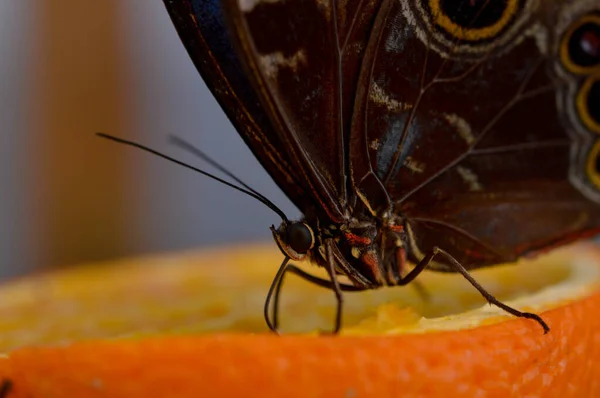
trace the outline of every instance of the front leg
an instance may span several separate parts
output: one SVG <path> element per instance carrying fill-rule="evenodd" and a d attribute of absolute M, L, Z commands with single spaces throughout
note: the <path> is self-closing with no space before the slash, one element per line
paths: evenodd
<path fill-rule="evenodd" d="M 294 274 L 311 283 L 334 291 L 334 284 L 331 280 L 327 280 L 310 274 L 302 269 L 292 264 L 288 264 L 284 273 L 277 284 L 275 290 L 273 304 L 273 309 L 272 322 L 266 322 L 269 324 L 273 324 L 275 331 L 278 330 L 279 322 L 280 294 L 285 278 L 288 273 Z M 368 288 L 341 283 L 338 284 L 341 290 L 345 292 L 356 292 L 368 290 Z"/>

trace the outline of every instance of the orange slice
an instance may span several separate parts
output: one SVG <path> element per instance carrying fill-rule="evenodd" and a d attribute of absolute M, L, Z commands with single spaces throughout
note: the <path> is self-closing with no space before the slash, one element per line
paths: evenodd
<path fill-rule="evenodd" d="M 546 336 L 535 321 L 514 318 L 486 304 L 476 291 L 458 275 L 426 273 L 418 278 L 430 298 L 425 301 L 415 288 L 399 287 L 345 295 L 345 327 L 340 336 L 319 335 L 315 330 L 332 328 L 334 294 L 289 275 L 283 290 L 281 314 L 283 337 L 267 333 L 262 316 L 262 305 L 270 280 L 282 258 L 273 244 L 202 251 L 85 265 L 5 283 L 0 289 L 0 365 L 0 379 L 12 385 L 6 397 L 264 397 L 503 397 L 513 396 L 600 397 L 600 250 L 593 245 L 577 246 L 513 266 L 501 266 L 473 272 L 474 277 L 493 294 L 515 308 L 540 313 L 552 329 Z"/>

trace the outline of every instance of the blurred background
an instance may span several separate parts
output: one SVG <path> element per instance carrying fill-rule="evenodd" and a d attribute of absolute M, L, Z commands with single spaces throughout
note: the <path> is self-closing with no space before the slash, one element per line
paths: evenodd
<path fill-rule="evenodd" d="M 175 134 L 200 147 L 278 205 L 292 218 L 300 214 L 272 181 L 237 135 L 191 63 L 160 0 L 113 0 L 91 1 L 59 0 L 0 0 L 0 192 L 0 278 L 11 277 L 38 269 L 139 254 L 172 251 L 230 242 L 271 239 L 268 227 L 279 222 L 278 217 L 261 204 L 202 176 L 137 150 L 117 145 L 93 136 L 100 131 L 139 141 L 190 163 L 202 166 L 201 162 L 167 143 L 167 134 Z"/>

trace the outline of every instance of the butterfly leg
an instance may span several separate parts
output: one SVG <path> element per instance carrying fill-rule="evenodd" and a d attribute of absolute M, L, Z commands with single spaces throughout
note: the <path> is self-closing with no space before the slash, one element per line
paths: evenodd
<path fill-rule="evenodd" d="M 280 299 L 281 290 L 287 273 L 292 273 L 316 285 L 333 290 L 335 289 L 333 282 L 330 280 L 323 279 L 316 276 L 312 275 L 298 267 L 285 261 L 284 263 L 275 277 L 273 281 L 266 300 L 264 310 L 264 314 L 266 322 L 270 330 L 276 333 L 278 332 Z M 342 291 L 354 292 L 368 290 L 368 288 L 341 283 L 338 283 L 339 287 Z M 272 297 L 273 299 L 273 312 L 271 317 L 268 312 Z"/>
<path fill-rule="evenodd" d="M 483 288 L 457 260 L 445 251 L 435 246 L 432 251 L 425 256 L 406 276 L 399 281 L 399 285 L 405 285 L 409 283 L 428 266 L 437 255 L 442 255 L 448 260 L 455 271 L 460 273 L 472 286 L 476 288 L 485 299 L 492 305 L 494 305 L 515 316 L 534 320 L 540 324 L 544 331 L 544 334 L 548 333 L 550 329 L 546 323 L 539 315 L 531 313 L 519 311 L 501 302 Z"/>
<path fill-rule="evenodd" d="M 277 330 L 279 323 L 280 294 L 286 275 L 289 273 L 294 274 L 309 282 L 321 287 L 330 289 L 334 289 L 333 283 L 329 280 L 323 279 L 315 276 L 292 264 L 289 264 L 284 275 L 283 274 L 275 289 L 273 304 L 272 324 Z M 367 290 L 366 288 L 340 283 L 339 284 L 341 291 L 354 292 Z"/>
<path fill-rule="evenodd" d="M 333 330 L 333 334 L 337 334 L 340 330 L 342 321 L 343 301 L 343 296 L 339 281 L 337 279 L 337 275 L 335 269 L 335 259 L 332 246 L 334 245 L 333 240 L 327 240 L 325 245 L 326 249 L 326 263 L 325 267 L 328 274 L 332 283 L 332 287 L 337 301 L 336 312 L 335 325 Z"/>
<path fill-rule="evenodd" d="M 278 334 L 277 325 L 273 322 L 271 320 L 269 313 L 270 303 L 274 293 L 276 292 L 275 312 L 277 311 L 279 291 L 281 282 L 289 266 L 289 262 L 290 258 L 286 256 L 283 261 L 278 270 L 272 282 L 265 300 L 263 311 L 264 318 L 267 325 L 271 331 Z"/>

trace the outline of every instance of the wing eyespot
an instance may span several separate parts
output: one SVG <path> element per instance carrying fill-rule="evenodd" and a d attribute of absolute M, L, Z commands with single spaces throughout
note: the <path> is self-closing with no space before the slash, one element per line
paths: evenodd
<path fill-rule="evenodd" d="M 579 89 L 576 100 L 576 108 L 581 121 L 585 126 L 586 128 L 595 133 L 600 134 L 600 73 L 597 73 L 587 78 Z"/>
<path fill-rule="evenodd" d="M 507 52 L 512 48 L 520 43 L 532 26 L 532 19 L 541 2 L 534 0 L 398 0 L 402 5 L 404 14 L 408 23 L 412 25 L 417 37 L 429 48 L 438 53 L 444 58 L 477 61 L 493 52 L 496 56 Z"/>
<path fill-rule="evenodd" d="M 600 141 L 596 141 L 589 152 L 587 158 L 587 165 L 586 170 L 588 179 L 596 189 L 600 189 Z"/>
<path fill-rule="evenodd" d="M 474 42 L 492 39 L 504 31 L 507 26 L 513 21 L 518 11 L 522 8 L 519 0 L 497 0 L 479 1 L 463 0 L 457 1 L 429 0 L 429 8 L 433 18 L 434 23 L 448 34 L 459 40 Z"/>
<path fill-rule="evenodd" d="M 576 74 L 588 74 L 600 67 L 600 15 L 596 14 L 590 14 L 584 16 L 571 25 L 564 34 L 560 46 L 560 56 L 563 66 L 570 72 Z"/>
<path fill-rule="evenodd" d="M 555 72 L 566 84 L 557 87 L 557 99 L 564 116 L 565 125 L 573 139 L 571 145 L 571 162 L 569 178 L 572 184 L 590 200 L 600 204 L 600 11 L 592 1 L 578 7 L 575 2 L 564 6 L 555 26 Z"/>

